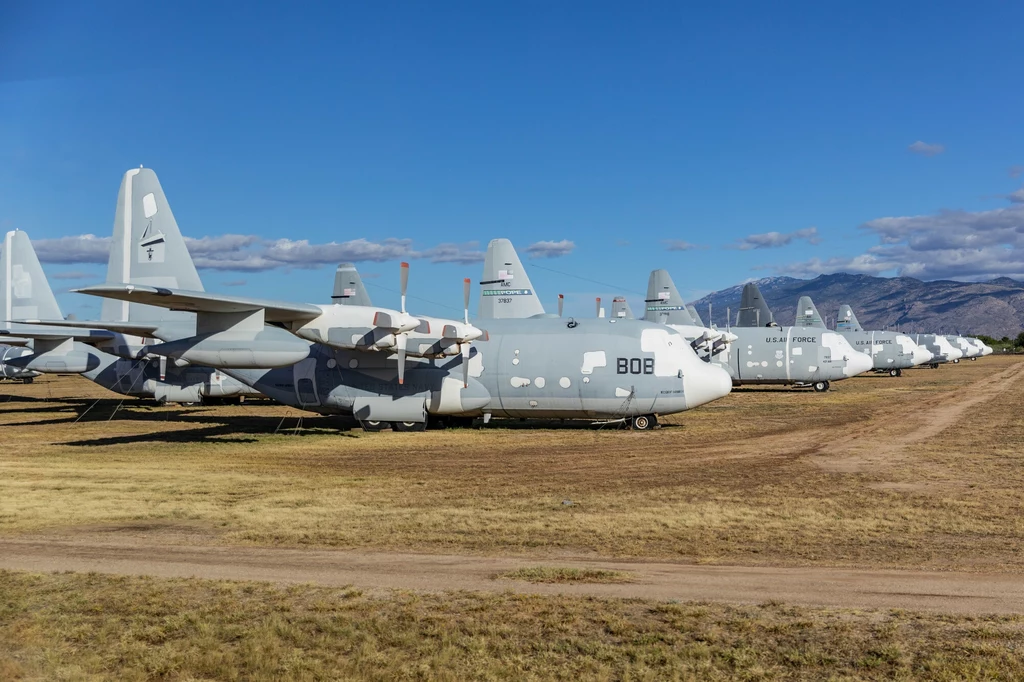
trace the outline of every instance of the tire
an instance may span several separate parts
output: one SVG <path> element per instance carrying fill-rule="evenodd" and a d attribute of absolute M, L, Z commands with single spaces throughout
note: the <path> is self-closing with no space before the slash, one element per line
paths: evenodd
<path fill-rule="evenodd" d="M 648 415 L 639 415 L 632 418 L 631 425 L 633 430 L 642 431 L 652 430 L 657 424 L 657 419 L 655 415 L 650 414 Z"/>
<path fill-rule="evenodd" d="M 889 376 L 892 377 L 896 377 L 900 376 L 900 371 L 897 369 L 893 368 L 888 371 Z"/>
<path fill-rule="evenodd" d="M 829 382 L 825 381 L 818 381 L 813 384 L 813 390 L 816 392 L 824 392 L 828 391 L 829 387 Z"/>
<path fill-rule="evenodd" d="M 427 421 L 422 422 L 396 422 L 392 423 L 392 429 L 397 432 L 421 432 L 427 430 Z"/>
<path fill-rule="evenodd" d="M 959 364 L 960 360 L 959 358 L 955 359 L 953 361 L 954 364 Z"/>
<path fill-rule="evenodd" d="M 902 369 L 900 368 L 899 367 L 896 371 L 896 375 L 897 377 L 901 377 L 902 375 Z"/>
<path fill-rule="evenodd" d="M 939 363 L 933 363 L 929 366 L 933 369 L 938 369 L 939 365 Z"/>
<path fill-rule="evenodd" d="M 34 381 L 34 377 L 29 377 L 22 380 L 23 384 L 32 384 Z"/>
<path fill-rule="evenodd" d="M 367 420 L 363 421 L 359 421 L 360 425 L 364 432 L 373 432 L 371 433 L 379 432 L 391 427 L 391 423 L 380 421 Z"/>

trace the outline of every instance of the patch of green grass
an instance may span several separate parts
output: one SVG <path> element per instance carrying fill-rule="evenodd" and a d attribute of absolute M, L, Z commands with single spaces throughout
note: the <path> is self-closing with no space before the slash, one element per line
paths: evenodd
<path fill-rule="evenodd" d="M 628 583 L 636 581 L 634 576 L 628 572 L 600 569 L 561 567 L 538 566 L 534 567 L 526 567 L 499 574 L 497 578 L 526 581 L 534 583 Z"/>

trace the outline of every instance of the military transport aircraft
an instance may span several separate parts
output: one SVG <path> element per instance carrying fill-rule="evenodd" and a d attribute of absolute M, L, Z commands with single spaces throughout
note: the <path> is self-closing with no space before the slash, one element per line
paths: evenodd
<path fill-rule="evenodd" d="M 848 305 L 842 307 L 835 331 L 843 335 L 853 348 L 871 358 L 875 372 L 882 372 L 894 377 L 902 376 L 902 370 L 931 362 L 933 354 L 925 348 L 918 345 L 907 335 L 892 331 L 866 331 L 861 329 Z M 797 303 L 796 326 L 827 329 L 826 324 L 809 296 L 802 296 Z"/>
<path fill-rule="evenodd" d="M 729 344 L 737 340 L 737 336 L 730 331 L 706 327 L 699 318 L 695 319 L 673 283 L 672 279 L 666 270 L 661 269 L 650 272 L 645 305 L 645 320 L 669 326 L 677 331 L 689 341 L 694 350 L 702 359 L 709 360 L 713 357 L 728 350 Z"/>
<path fill-rule="evenodd" d="M 391 424 L 404 431 L 425 429 L 428 415 L 465 417 L 479 416 L 591 418 L 630 417 L 638 429 L 653 426 L 656 414 L 681 411 L 728 393 L 728 382 L 680 348 L 680 340 L 667 330 L 637 322 L 614 328 L 599 328 L 592 321 L 567 323 L 556 319 L 524 325 L 511 321 L 488 321 L 487 333 L 468 323 L 469 280 L 463 284 L 467 310 L 462 321 L 413 316 L 405 311 L 408 264 L 401 264 L 402 307 L 398 311 L 369 306 L 300 304 L 215 294 L 157 283 L 120 283 L 87 287 L 78 291 L 115 300 L 196 312 L 196 335 L 143 348 L 144 352 L 213 366 L 282 402 L 316 412 L 354 415 L 368 430 Z M 161 258 L 174 269 L 190 258 L 180 234 L 161 234 L 152 255 L 154 234 L 145 231 L 134 247 L 140 258 Z M 485 293 L 482 303 L 515 300 L 516 293 L 503 292 L 489 299 Z"/>
<path fill-rule="evenodd" d="M 872 369 L 871 359 L 862 353 L 858 353 L 841 334 L 824 329 L 800 326 L 780 327 L 774 321 L 772 313 L 756 285 L 750 282 L 744 286 L 736 325 L 728 330 L 738 337 L 728 352 L 715 357 L 713 361 L 728 368 L 735 384 L 775 384 L 809 386 L 820 392 L 828 390 L 830 382 L 848 378 Z"/>

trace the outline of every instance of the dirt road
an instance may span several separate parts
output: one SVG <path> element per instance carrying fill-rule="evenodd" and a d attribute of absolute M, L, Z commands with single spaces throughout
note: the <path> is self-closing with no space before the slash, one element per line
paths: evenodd
<path fill-rule="evenodd" d="M 706 566 L 664 563 L 586 560 L 538 560 L 353 551 L 179 546 L 51 541 L 42 539 L 0 540 L 0 568 L 33 571 L 91 571 L 124 575 L 267 581 L 281 583 L 312 583 L 329 586 L 351 585 L 365 589 L 382 589 L 502 591 L 687 601 L 700 600 L 757 603 L 774 600 L 795 604 L 857 608 L 895 608 L 962 613 L 1024 614 L 1024 582 L 1019 575 L 837 569 Z M 627 571 L 637 579 L 631 584 L 536 584 L 495 578 L 496 574 L 539 564 Z"/>

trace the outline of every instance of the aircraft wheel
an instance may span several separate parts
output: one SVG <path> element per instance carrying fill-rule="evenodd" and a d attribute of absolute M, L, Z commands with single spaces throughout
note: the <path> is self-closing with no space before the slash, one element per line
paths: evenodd
<path fill-rule="evenodd" d="M 825 392 L 828 390 L 830 385 L 828 381 L 818 381 L 813 384 L 813 388 L 815 392 Z"/>
<path fill-rule="evenodd" d="M 392 424 L 382 421 L 367 420 L 363 421 L 359 421 L 360 425 L 364 432 L 379 432 L 389 428 Z"/>
<path fill-rule="evenodd" d="M 977 357 L 973 357 L 969 359 L 972 361 L 976 361 L 977 359 Z"/>
<path fill-rule="evenodd" d="M 651 430 L 656 426 L 657 422 L 656 416 L 652 414 L 653 415 L 639 415 L 632 418 L 631 423 L 633 430 L 642 431 Z"/>
<path fill-rule="evenodd" d="M 953 362 L 955 364 L 959 364 L 960 361 L 959 357 L 958 359 L 954 359 Z"/>
<path fill-rule="evenodd" d="M 422 422 L 396 422 L 392 423 L 393 430 L 397 432 L 421 432 L 426 430 L 427 426 L 427 421 Z"/>
<path fill-rule="evenodd" d="M 25 384 L 31 384 L 35 381 L 33 377 L 29 377 L 24 379 L 21 381 Z"/>
<path fill-rule="evenodd" d="M 938 369 L 939 365 L 939 363 L 933 363 L 929 366 L 933 369 Z"/>
<path fill-rule="evenodd" d="M 901 370 L 896 368 L 893 368 L 888 371 L 889 376 L 893 377 L 897 377 L 901 376 Z"/>

